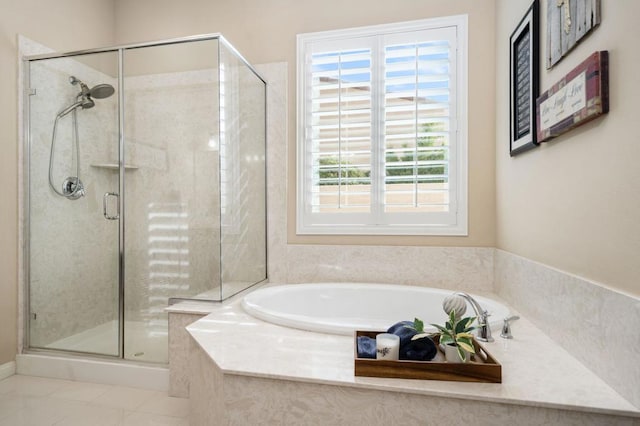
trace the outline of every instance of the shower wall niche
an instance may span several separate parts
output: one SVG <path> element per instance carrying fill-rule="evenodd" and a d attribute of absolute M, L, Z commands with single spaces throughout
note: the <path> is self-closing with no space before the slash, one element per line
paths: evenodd
<path fill-rule="evenodd" d="M 70 53 L 25 58 L 26 104 L 25 188 L 27 313 L 27 348 L 35 350 L 61 350 L 161 363 L 167 362 L 167 306 L 170 298 L 220 301 L 266 279 L 266 187 L 265 158 L 266 84 L 253 69 L 219 34 L 185 39 Z M 80 177 L 85 195 L 75 199 L 59 195 L 64 182 Z M 48 183 L 55 117 L 68 108 L 74 110 L 59 118 L 51 166 L 52 189 Z M 95 86 L 111 85 L 116 93 L 102 99 Z M 87 96 L 94 106 L 81 105 Z M 71 77 L 86 84 L 71 84 Z"/>

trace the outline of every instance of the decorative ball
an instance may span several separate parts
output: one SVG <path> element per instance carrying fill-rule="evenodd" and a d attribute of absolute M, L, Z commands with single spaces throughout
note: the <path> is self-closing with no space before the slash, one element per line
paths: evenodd
<path fill-rule="evenodd" d="M 463 297 L 454 294 L 446 297 L 443 301 L 443 309 L 448 316 L 451 312 L 455 310 L 455 314 L 457 318 L 461 318 L 466 311 L 467 306 L 466 301 Z"/>

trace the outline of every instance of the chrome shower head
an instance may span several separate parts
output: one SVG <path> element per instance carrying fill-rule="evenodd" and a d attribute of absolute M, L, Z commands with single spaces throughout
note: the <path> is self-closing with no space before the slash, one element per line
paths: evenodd
<path fill-rule="evenodd" d="M 87 85 L 75 76 L 70 76 L 69 79 L 70 84 L 75 85 L 80 85 L 81 89 L 80 93 L 77 95 L 76 102 L 63 110 L 58 115 L 58 117 L 62 117 L 73 111 L 77 108 L 87 109 L 95 107 L 95 101 L 91 98 L 102 99 L 112 96 L 115 91 L 114 87 L 108 84 L 99 84 L 90 89 Z"/>
<path fill-rule="evenodd" d="M 114 94 L 115 90 L 113 86 L 108 84 L 98 84 L 89 90 L 89 95 L 94 98 L 99 99 L 103 99 L 108 97 Z"/>
<path fill-rule="evenodd" d="M 79 96 L 90 96 L 97 99 L 103 99 L 108 97 L 112 95 L 115 91 L 114 87 L 109 84 L 99 84 L 90 89 L 86 84 L 74 76 L 70 76 L 69 81 L 73 86 L 79 84 L 81 88 L 81 92 Z"/>

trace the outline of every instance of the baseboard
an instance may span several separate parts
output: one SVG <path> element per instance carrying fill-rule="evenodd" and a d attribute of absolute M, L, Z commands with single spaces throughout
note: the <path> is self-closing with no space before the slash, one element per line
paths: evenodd
<path fill-rule="evenodd" d="M 16 361 L 12 361 L 7 363 L 0 365 L 0 380 L 2 380 L 16 374 Z"/>

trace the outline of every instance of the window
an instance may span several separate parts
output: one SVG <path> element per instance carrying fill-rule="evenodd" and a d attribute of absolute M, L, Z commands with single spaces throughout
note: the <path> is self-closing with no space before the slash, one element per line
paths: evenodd
<path fill-rule="evenodd" d="M 298 154 L 297 231 L 301 234 L 368 234 L 467 235 L 466 50 L 466 15 L 395 24 L 298 35 Z"/>

